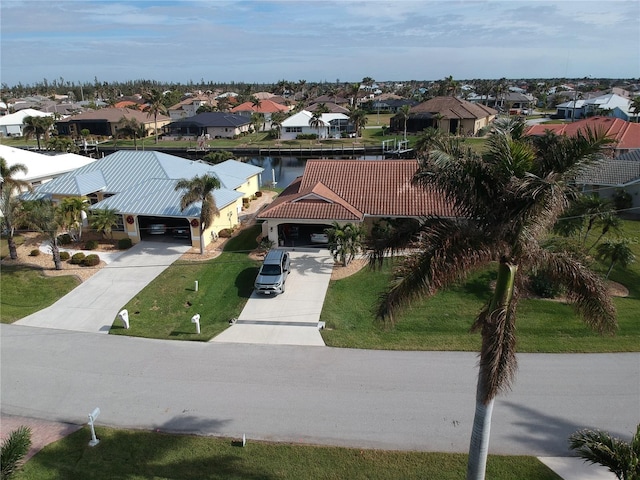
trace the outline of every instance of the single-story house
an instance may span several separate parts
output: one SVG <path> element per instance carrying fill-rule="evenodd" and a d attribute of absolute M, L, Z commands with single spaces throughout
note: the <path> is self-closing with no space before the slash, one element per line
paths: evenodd
<path fill-rule="evenodd" d="M 615 195 L 616 191 L 620 189 L 631 195 L 632 201 L 632 208 L 636 209 L 640 208 L 640 150 L 635 152 L 631 152 L 614 159 L 609 159 L 596 165 L 589 166 L 576 177 L 576 183 L 582 187 L 582 191 L 587 194 L 595 194 L 602 198 L 610 199 Z"/>
<path fill-rule="evenodd" d="M 259 100 L 259 104 L 257 105 L 250 101 L 245 102 L 230 109 L 230 112 L 240 114 L 249 117 L 254 113 L 262 113 L 265 115 L 265 119 L 269 119 L 272 113 L 279 112 L 288 113 L 291 109 L 291 108 L 281 104 L 266 99 L 264 100 Z"/>
<path fill-rule="evenodd" d="M 29 116 L 34 117 L 53 116 L 53 113 L 48 113 L 33 109 L 27 108 L 8 115 L 0 116 L 0 137 L 23 136 L 24 119 Z"/>
<path fill-rule="evenodd" d="M 302 110 L 284 120 L 281 125 L 281 140 L 291 140 L 296 139 L 298 135 L 317 135 L 321 139 L 340 137 L 341 133 L 349 131 L 349 119 L 347 115 L 340 113 L 325 113 L 320 116 L 320 125 L 316 127 L 312 127 L 310 123 L 313 117 L 312 113 L 306 110 Z"/>
<path fill-rule="evenodd" d="M 607 94 L 585 99 L 581 98 L 577 98 L 560 104 L 555 107 L 557 111 L 555 117 L 567 119 L 580 119 L 592 116 L 607 116 L 612 113 L 617 109 L 628 114 L 629 107 L 631 103 L 630 99 L 611 93 Z"/>
<path fill-rule="evenodd" d="M 125 108 L 104 108 L 96 110 L 89 110 L 79 114 L 56 121 L 56 127 L 60 135 L 69 135 L 75 138 L 80 137 L 82 130 L 88 130 L 91 135 L 98 135 L 108 137 L 117 135 L 118 128 L 118 124 L 123 118 L 130 119 L 134 119 L 144 126 L 148 136 L 155 132 L 156 121 L 159 130 L 170 121 L 169 117 L 159 114 L 155 120 L 152 114 L 135 109 Z"/>
<path fill-rule="evenodd" d="M 186 118 L 192 117 L 196 115 L 199 108 L 203 106 L 217 106 L 217 101 L 213 95 L 203 94 L 197 94 L 199 95 L 190 96 L 182 100 L 178 103 L 170 107 L 168 110 L 169 115 L 172 121 L 177 121 Z"/>
<path fill-rule="evenodd" d="M 263 221 L 262 233 L 274 242 L 297 245 L 308 245 L 311 233 L 321 233 L 334 222 L 363 224 L 369 230 L 375 221 L 387 218 L 420 218 L 430 215 L 453 216 L 453 208 L 442 195 L 412 184 L 412 178 L 418 168 L 417 160 L 308 160 L 303 175 L 295 180 L 266 208 L 258 215 L 258 219 Z"/>
<path fill-rule="evenodd" d="M 476 104 L 451 96 L 439 96 L 410 108 L 410 115 L 407 121 L 407 132 L 418 133 L 425 129 L 430 127 L 454 134 L 462 134 L 474 137 L 480 129 L 489 125 L 495 118 L 498 112 L 491 108 L 480 104 Z M 404 119 L 398 114 L 390 120 L 390 128 L 391 132 L 404 132 Z"/>
<path fill-rule="evenodd" d="M 42 184 L 50 181 L 62 175 L 95 161 L 95 159 L 71 153 L 47 155 L 4 145 L 0 145 L 0 157 L 5 159 L 9 167 L 18 164 L 24 165 L 27 169 L 27 173 L 17 172 L 14 176 L 15 179 L 27 182 L 34 188 Z"/>
<path fill-rule="evenodd" d="M 33 194 L 24 194 L 24 199 L 50 198 L 55 202 L 69 196 L 86 196 L 91 203 L 90 210 L 115 209 L 120 216 L 119 226 L 114 230 L 114 238 L 130 238 L 134 244 L 149 237 L 151 225 L 164 224 L 168 234 L 176 228 L 187 229 L 190 233 L 188 241 L 194 247 L 200 245 L 200 203 L 193 204 L 184 211 L 180 210 L 180 201 L 185 191 L 174 191 L 177 180 L 185 178 L 189 179 L 206 174 L 218 177 L 222 188 L 212 191 L 219 213 L 205 233 L 204 244 L 209 244 L 222 229 L 233 227 L 238 224 L 238 215 L 243 205 L 242 198 L 249 198 L 259 190 L 262 168 L 233 160 L 214 165 L 193 161 L 154 151 L 119 151 L 59 177 L 36 188 Z"/>
<path fill-rule="evenodd" d="M 250 118 L 237 114 L 233 114 L 225 112 L 204 112 L 188 118 L 172 122 L 164 127 L 165 135 L 172 137 L 191 137 L 196 138 L 202 136 L 209 138 L 232 138 L 249 132 L 251 125 Z"/>
<path fill-rule="evenodd" d="M 627 152 L 640 149 L 640 124 L 628 122 L 617 118 L 609 117 L 599 117 L 597 116 L 570 123 L 562 124 L 539 124 L 531 126 L 527 129 L 527 135 L 543 135 L 548 131 L 561 135 L 573 136 L 579 131 L 584 131 L 587 129 L 594 131 L 604 131 L 614 142 L 610 147 L 616 157 Z"/>

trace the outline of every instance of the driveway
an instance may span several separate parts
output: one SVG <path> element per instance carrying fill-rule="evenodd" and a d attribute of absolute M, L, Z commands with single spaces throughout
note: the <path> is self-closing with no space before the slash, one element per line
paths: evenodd
<path fill-rule="evenodd" d="M 253 292 L 236 323 L 216 337 L 211 341 L 221 343 L 238 343 L 325 346 L 318 328 L 318 324 L 333 265 L 333 260 L 327 249 L 317 250 L 310 249 L 305 251 L 291 250 L 291 272 L 287 279 L 285 293 L 277 296 L 260 295 Z"/>
<path fill-rule="evenodd" d="M 151 281 L 183 254 L 192 247 L 188 245 L 164 242 L 144 241 L 134 246 L 113 260 L 105 267 L 52 305 L 14 323 L 18 325 L 97 333 L 107 333 L 121 308 Z"/>

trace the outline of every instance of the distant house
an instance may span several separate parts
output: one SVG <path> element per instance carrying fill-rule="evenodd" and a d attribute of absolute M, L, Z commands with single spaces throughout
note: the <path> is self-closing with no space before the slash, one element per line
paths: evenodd
<path fill-rule="evenodd" d="M 50 155 L 47 155 L 4 145 L 0 145 L 0 157 L 5 159 L 9 167 L 18 164 L 24 165 L 27 169 L 27 173 L 17 172 L 14 176 L 14 178 L 28 183 L 32 188 L 48 182 L 62 175 L 95 161 L 95 159 L 71 153 Z"/>
<path fill-rule="evenodd" d="M 284 241 L 288 245 L 300 245 L 309 244 L 309 234 L 322 232 L 336 222 L 342 224 L 348 222 L 362 224 L 369 229 L 378 220 L 388 218 L 421 218 L 430 215 L 453 216 L 453 209 L 443 196 L 412 183 L 412 178 L 418 167 L 417 160 L 308 160 L 303 175 L 295 180 L 267 207 L 257 217 L 263 221 L 263 234 L 274 242 Z"/>
<path fill-rule="evenodd" d="M 578 98 L 562 103 L 556 106 L 556 117 L 568 119 L 580 119 L 592 116 L 610 116 L 616 109 L 625 114 L 623 115 L 618 114 L 617 117 L 626 120 L 630 119 L 629 108 L 631 104 L 630 99 L 611 93 L 586 99 Z"/>
<path fill-rule="evenodd" d="M 137 109 L 121 108 L 103 108 L 96 110 L 91 110 L 69 117 L 56 121 L 56 127 L 60 135 L 69 135 L 73 137 L 80 137 L 82 130 L 87 130 L 93 135 L 98 135 L 108 137 L 117 135 L 118 124 L 123 118 L 130 119 L 134 119 L 144 126 L 147 135 L 153 134 L 155 130 L 155 124 L 154 117 L 147 112 L 143 112 Z M 157 125 L 159 130 L 170 121 L 169 117 L 161 114 L 157 116 Z"/>
<path fill-rule="evenodd" d="M 197 137 L 204 136 L 210 138 L 233 138 L 239 135 L 249 132 L 251 124 L 250 119 L 245 116 L 224 112 L 204 112 L 188 118 L 172 122 L 164 127 L 164 134 L 171 137 Z"/>
<path fill-rule="evenodd" d="M 310 124 L 313 114 L 305 109 L 283 120 L 281 127 L 281 140 L 291 140 L 296 139 L 298 135 L 316 134 L 321 139 L 339 137 L 343 131 L 346 132 L 349 128 L 349 120 L 347 115 L 339 113 L 326 113 L 321 115 L 320 120 L 320 125 L 313 128 Z"/>
<path fill-rule="evenodd" d="M 29 116 L 34 117 L 41 117 L 45 116 L 52 117 L 54 113 L 48 113 L 33 109 L 27 108 L 12 114 L 5 115 L 0 117 L 0 136 L 6 137 L 15 136 L 23 136 L 24 119 Z"/>
<path fill-rule="evenodd" d="M 595 194 L 602 198 L 611 199 L 618 190 L 622 190 L 631 195 L 632 199 L 632 208 L 636 209 L 640 208 L 640 150 L 635 152 L 627 153 L 615 159 L 609 159 L 596 165 L 589 166 L 576 177 L 575 182 L 582 187 L 583 192 L 587 194 Z"/>
<path fill-rule="evenodd" d="M 329 102 L 327 103 L 313 103 L 304 109 L 310 112 L 315 112 L 322 104 L 328 111 L 328 113 L 341 113 L 347 115 L 349 114 L 349 109 L 345 107 L 338 105 L 334 103 Z"/>
<path fill-rule="evenodd" d="M 570 123 L 564 124 L 540 124 L 531 126 L 527 130 L 527 135 L 543 135 L 548 131 L 561 135 L 574 136 L 579 131 L 585 131 L 589 129 L 593 131 L 603 131 L 613 142 L 609 147 L 612 151 L 614 156 L 618 156 L 624 153 L 636 150 L 640 150 L 640 124 L 628 122 L 623 120 L 611 117 L 599 117 L 597 116 Z"/>
<path fill-rule="evenodd" d="M 208 245 L 220 230 L 238 225 L 238 214 L 242 209 L 242 199 L 251 197 L 259 188 L 262 168 L 233 160 L 229 160 L 217 165 L 210 165 L 154 151 L 119 151 L 40 185 L 32 194 L 25 194 L 24 198 L 49 198 L 56 202 L 66 197 L 87 196 L 91 204 L 90 210 L 114 209 L 119 215 L 119 224 L 114 233 L 115 238 L 130 238 L 134 244 L 150 237 L 150 225 L 165 225 L 168 236 L 174 228 L 187 229 L 190 233 L 188 242 L 193 246 L 198 246 L 200 241 L 200 203 L 193 204 L 183 211 L 179 204 L 184 191 L 175 191 L 176 180 L 209 174 L 218 178 L 222 187 L 213 191 L 214 198 L 219 211 L 210 228 L 205 233 L 204 244 Z"/>
<path fill-rule="evenodd" d="M 453 134 L 463 134 L 474 137 L 481 128 L 488 126 L 494 119 L 498 112 L 491 108 L 480 104 L 476 104 L 451 96 L 442 96 L 433 98 L 410 109 L 410 115 L 407 121 L 407 132 L 417 133 L 429 127 L 438 129 Z M 404 128 L 404 120 L 399 116 L 394 116 L 390 122 L 390 128 L 392 132 L 402 132 Z"/>
<path fill-rule="evenodd" d="M 192 117 L 196 115 L 199 108 L 203 106 L 210 106 L 214 107 L 217 106 L 217 100 L 212 96 L 204 94 L 200 94 L 198 95 L 190 96 L 182 100 L 178 103 L 170 107 L 168 110 L 169 115 L 172 121 L 177 121 L 186 118 Z"/>
<path fill-rule="evenodd" d="M 397 113 L 403 106 L 408 105 L 411 107 L 415 107 L 418 103 L 417 101 L 408 99 L 398 98 L 392 98 L 382 99 L 376 98 L 369 102 L 368 101 L 368 105 L 370 110 L 382 113 Z"/>

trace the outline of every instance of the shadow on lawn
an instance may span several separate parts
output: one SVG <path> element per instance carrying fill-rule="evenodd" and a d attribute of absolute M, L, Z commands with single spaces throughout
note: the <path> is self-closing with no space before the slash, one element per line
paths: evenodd
<path fill-rule="evenodd" d="M 25 467 L 25 473 L 46 471 L 50 476 L 53 471 L 56 479 L 75 479 L 82 478 L 105 479 L 143 478 L 209 479 L 231 479 L 236 478 L 270 480 L 271 475 L 248 465 L 244 458 L 243 449 L 235 448 L 231 439 L 226 443 L 208 444 L 196 436 L 179 434 L 189 432 L 197 432 L 203 434 L 213 434 L 229 421 L 205 419 L 193 416 L 177 416 L 152 431 L 117 430 L 96 426 L 96 434 L 101 442 L 95 447 L 89 447 L 90 432 L 86 426 L 60 442 L 51 445 L 40 452 Z"/>
<path fill-rule="evenodd" d="M 236 278 L 235 283 L 238 293 L 239 298 L 248 298 L 252 295 L 254 283 L 259 271 L 259 267 L 254 267 L 246 268 L 239 273 Z"/>

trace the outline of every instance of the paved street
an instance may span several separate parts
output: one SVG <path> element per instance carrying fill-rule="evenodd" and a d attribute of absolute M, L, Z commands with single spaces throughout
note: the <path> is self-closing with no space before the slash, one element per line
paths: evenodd
<path fill-rule="evenodd" d="M 87 415 L 98 405 L 102 412 L 98 423 L 118 427 L 156 428 L 167 431 L 186 432 L 270 440 L 410 450 L 467 452 L 474 405 L 476 355 L 471 353 L 369 351 L 316 347 L 199 343 L 153 340 L 7 325 L 0 326 L 2 413 L 77 423 L 86 423 Z M 492 453 L 546 456 L 567 455 L 566 440 L 570 433 L 586 426 L 602 428 L 628 439 L 640 417 L 640 353 L 609 355 L 519 355 L 520 367 L 514 391 L 497 401 L 493 418 L 491 449 Z"/>

